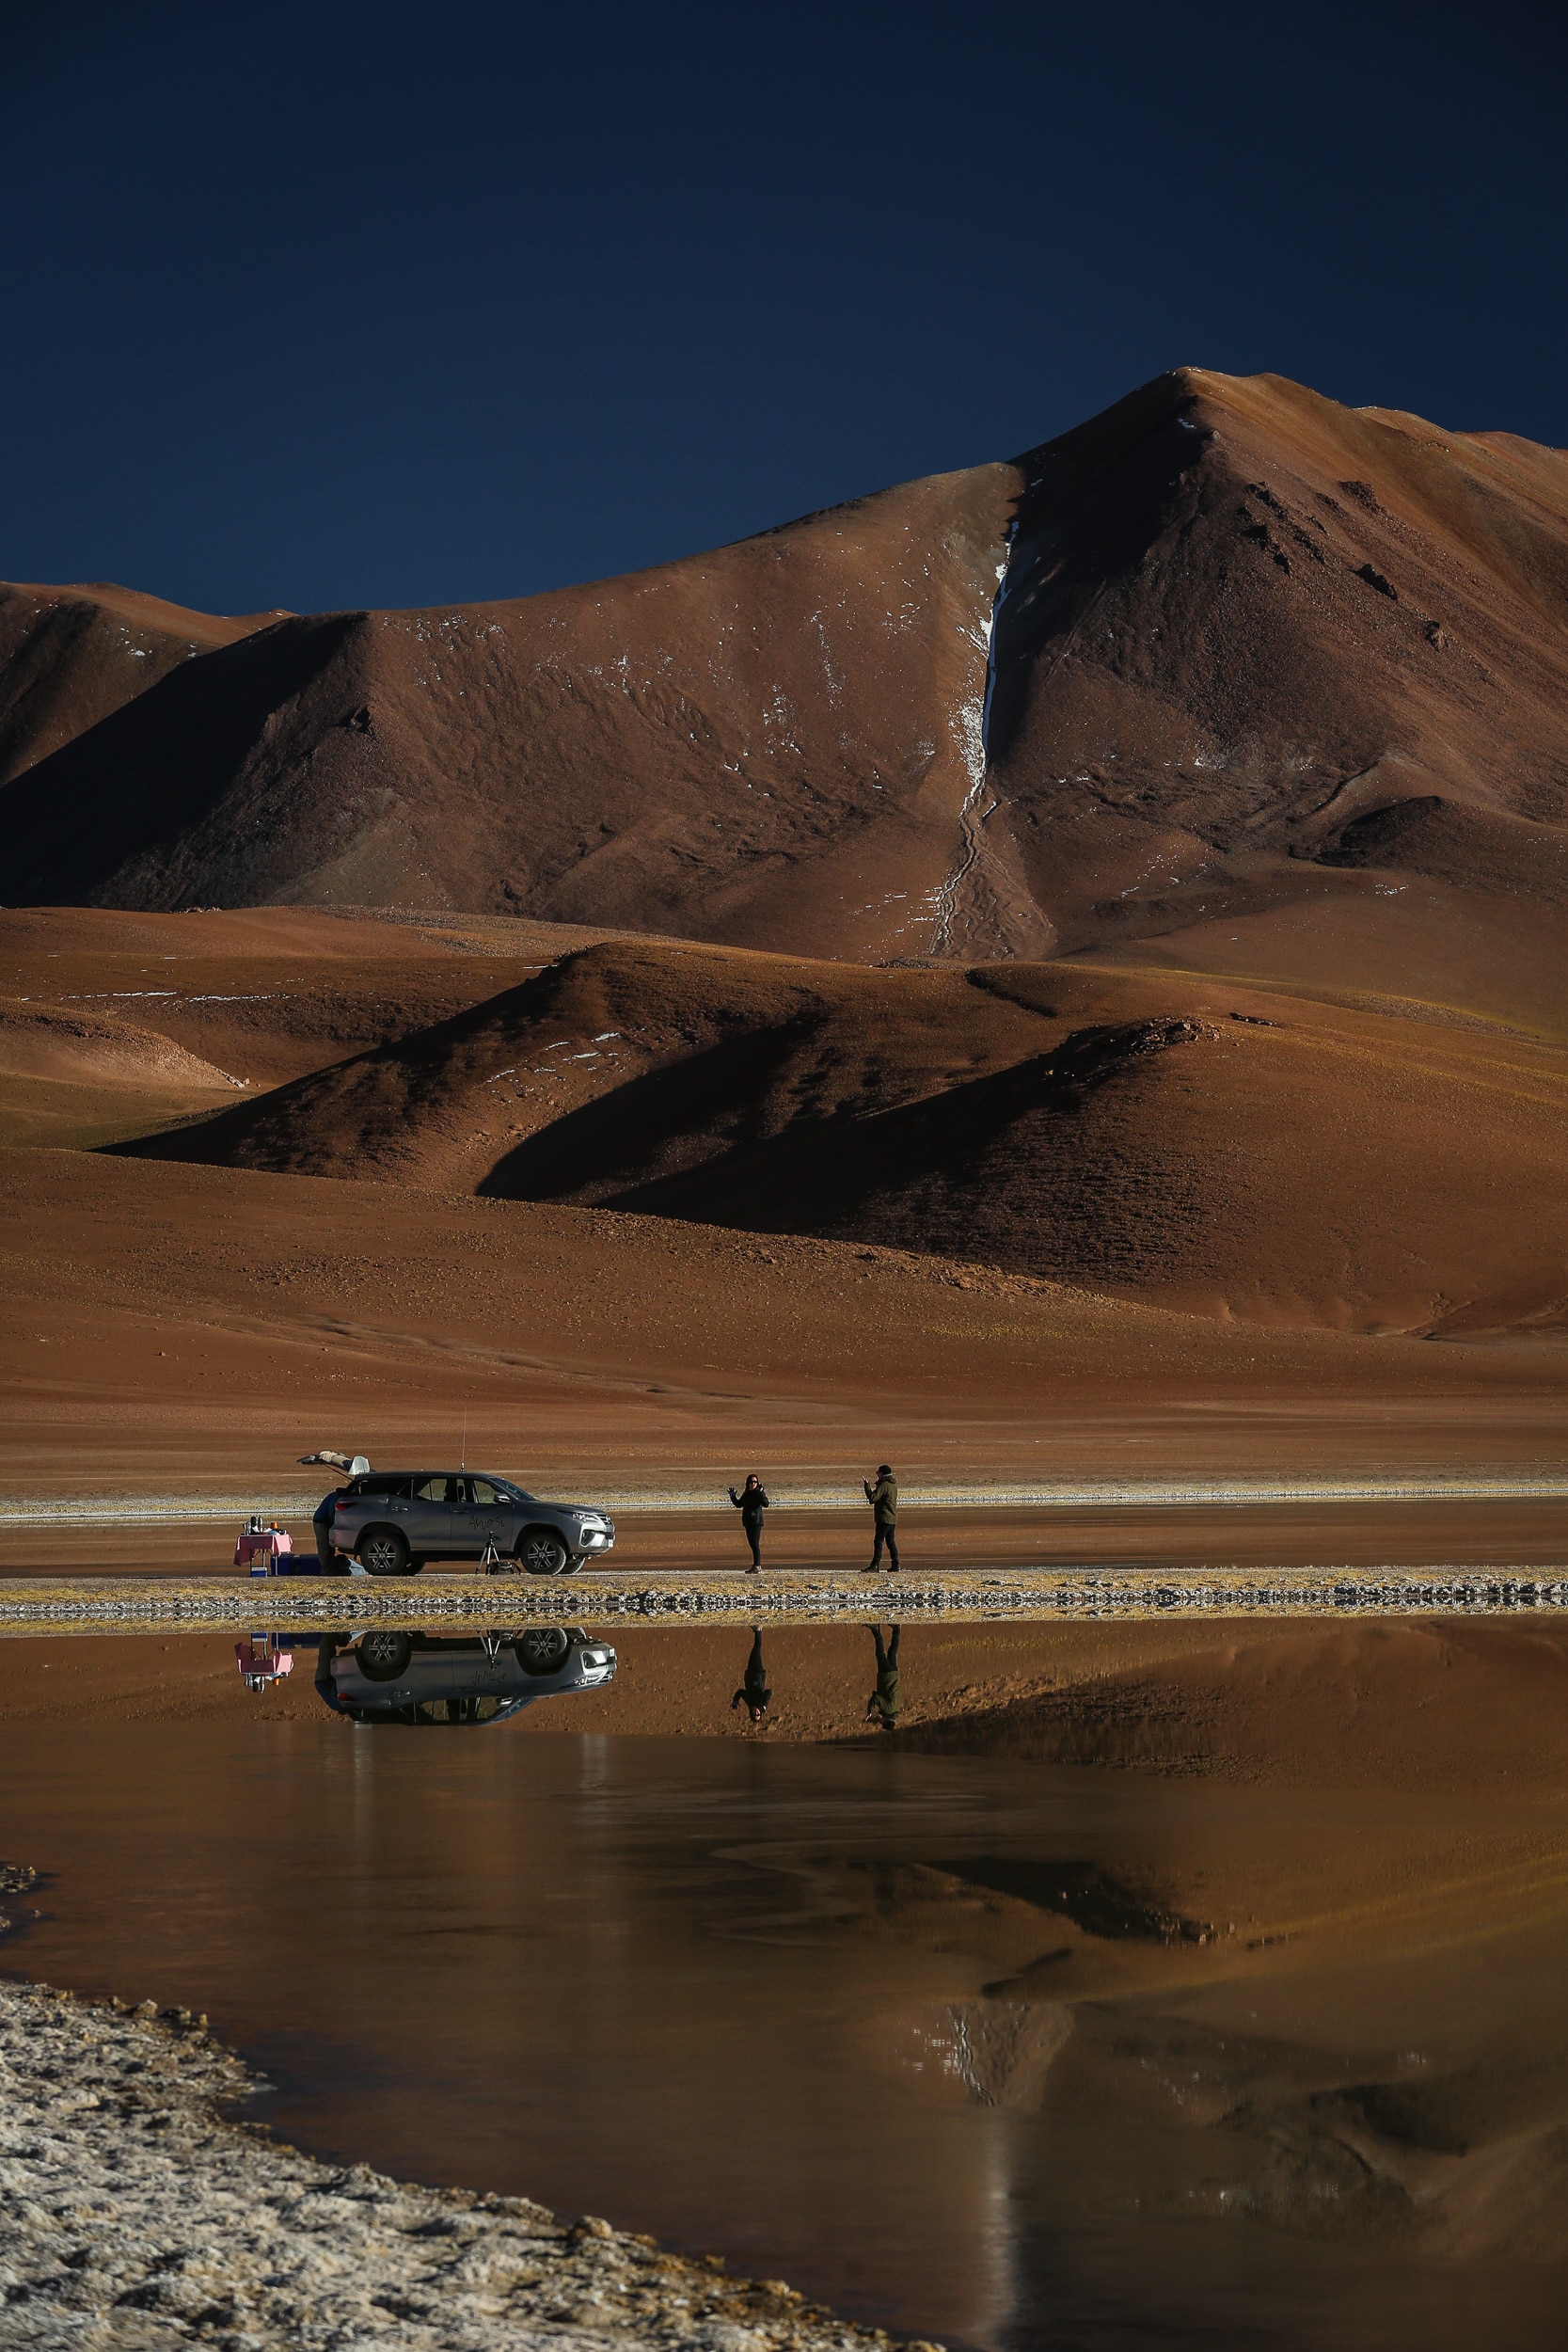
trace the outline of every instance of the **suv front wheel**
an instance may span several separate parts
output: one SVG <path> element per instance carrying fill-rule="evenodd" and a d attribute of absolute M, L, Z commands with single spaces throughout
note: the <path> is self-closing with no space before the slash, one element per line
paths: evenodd
<path fill-rule="evenodd" d="M 360 1540 L 356 1556 L 368 1574 L 378 1576 L 400 1576 L 408 1571 L 410 1565 L 409 1546 L 400 1531 L 390 1528 L 377 1528 L 367 1532 Z"/>
<path fill-rule="evenodd" d="M 557 1673 L 564 1663 L 569 1653 L 570 1640 L 564 1629 L 553 1626 L 526 1629 L 517 1638 L 515 1646 L 517 1661 L 524 1671 L 535 1675 L 546 1676 Z"/>
<path fill-rule="evenodd" d="M 566 1548 L 557 1534 L 548 1528 L 536 1527 L 527 1531 L 520 1540 L 517 1554 L 519 1565 L 528 1573 L 538 1575 L 559 1575 L 567 1569 L 569 1563 Z"/>

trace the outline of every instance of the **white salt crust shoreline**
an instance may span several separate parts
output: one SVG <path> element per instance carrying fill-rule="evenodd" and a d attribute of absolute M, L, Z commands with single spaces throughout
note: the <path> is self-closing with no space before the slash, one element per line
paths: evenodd
<path fill-rule="evenodd" d="M 186 2012 L 86 2002 L 40 1984 L 0 1982 L 0 2344 L 77 2352 L 167 2352 L 193 2344 L 244 2352 L 374 2344 L 405 2352 L 628 2352 L 633 2345 L 681 2346 L 684 2352 L 887 2352 L 888 2335 L 838 2321 L 783 2284 L 731 2278 L 715 2258 L 692 2262 L 590 2217 L 569 2224 L 530 2200 L 409 2186 L 370 2170 L 321 2163 L 219 2112 L 259 2087 L 256 2077 Z"/>

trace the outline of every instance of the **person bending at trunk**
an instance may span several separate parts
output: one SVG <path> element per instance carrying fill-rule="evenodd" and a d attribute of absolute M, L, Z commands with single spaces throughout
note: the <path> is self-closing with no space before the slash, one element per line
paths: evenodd
<path fill-rule="evenodd" d="M 752 1628 L 753 1639 L 741 1687 L 732 1698 L 732 1711 L 745 1704 L 752 1724 L 758 1724 L 764 1721 L 772 1697 L 771 1690 L 768 1687 L 763 1657 L 761 1628 Z"/>
<path fill-rule="evenodd" d="M 370 1466 L 366 1456 L 352 1456 L 336 1450 L 325 1449 L 309 1455 L 298 1458 L 301 1466 L 326 1466 L 336 1469 L 344 1474 L 337 1487 L 321 1502 L 312 1517 L 312 1525 L 319 1565 L 323 1573 L 341 1572 L 342 1563 L 330 1545 L 329 1533 L 337 1502 L 349 1496 L 352 1490 L 350 1482 L 355 1474 L 368 1472 Z"/>
<path fill-rule="evenodd" d="M 874 1514 L 874 1538 L 872 1557 L 865 1573 L 876 1573 L 879 1567 L 885 1543 L 892 1571 L 897 1574 L 900 1565 L 896 1535 L 898 1494 L 897 1484 L 890 1465 L 882 1464 L 879 1469 L 875 1486 L 869 1481 L 863 1482 L 863 1490 Z"/>
<path fill-rule="evenodd" d="M 880 1626 L 871 1626 L 876 1650 L 877 1670 L 876 1688 L 867 1702 L 866 1720 L 875 1717 L 883 1730 L 894 1731 L 901 1708 L 900 1677 L 898 1664 L 900 1628 L 895 1624 L 889 1628 L 891 1640 L 884 1647 Z"/>
<path fill-rule="evenodd" d="M 329 1535 L 337 1502 L 348 1497 L 352 1490 L 345 1482 L 325 1497 L 313 1514 L 312 1522 L 318 1562 L 322 1573 L 341 1572 L 342 1563 L 330 1545 Z"/>
<path fill-rule="evenodd" d="M 760 1571 L 761 1563 L 760 1547 L 764 1513 L 769 1506 L 768 1498 L 755 1472 L 748 1474 L 743 1488 L 738 1492 L 732 1486 L 728 1491 L 732 1504 L 741 1512 L 743 1530 L 752 1550 L 751 1572 Z"/>

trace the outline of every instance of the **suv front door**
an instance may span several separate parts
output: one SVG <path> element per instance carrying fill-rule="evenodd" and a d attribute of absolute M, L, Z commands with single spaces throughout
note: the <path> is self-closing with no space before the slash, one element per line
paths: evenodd
<path fill-rule="evenodd" d="M 453 1540 L 460 1556 L 478 1558 L 492 1541 L 499 1551 L 510 1551 L 515 1541 L 514 1507 L 490 1480 L 470 1475 L 462 1480 L 462 1501 L 453 1511 Z"/>

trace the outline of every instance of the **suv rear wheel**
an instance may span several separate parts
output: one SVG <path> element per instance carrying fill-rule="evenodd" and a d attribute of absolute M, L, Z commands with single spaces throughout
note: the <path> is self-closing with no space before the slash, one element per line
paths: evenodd
<path fill-rule="evenodd" d="M 368 1531 L 360 1539 L 356 1555 L 368 1574 L 378 1576 L 401 1576 L 410 1568 L 409 1548 L 404 1535 L 395 1529 L 383 1527 Z"/>
<path fill-rule="evenodd" d="M 551 1529 L 536 1527 L 525 1532 L 519 1542 L 517 1556 L 520 1565 L 529 1573 L 538 1575 L 559 1575 L 568 1567 L 568 1553 L 560 1536 Z"/>
<path fill-rule="evenodd" d="M 412 1656 L 412 1643 L 409 1635 L 391 1629 L 372 1629 L 361 1635 L 355 1653 L 361 1671 L 370 1681 L 394 1682 L 406 1671 Z"/>

